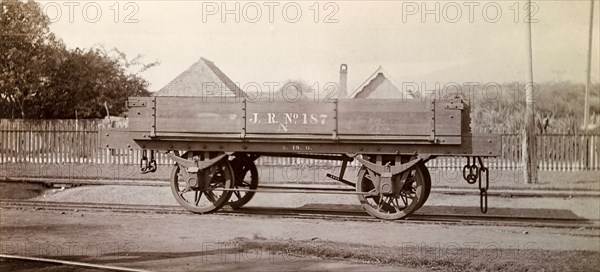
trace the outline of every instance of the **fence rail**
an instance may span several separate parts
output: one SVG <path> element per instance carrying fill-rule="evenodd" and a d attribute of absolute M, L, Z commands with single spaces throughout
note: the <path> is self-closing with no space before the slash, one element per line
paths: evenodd
<path fill-rule="evenodd" d="M 22 120 L 0 119 L 0 163 L 10 163 L 23 162 L 44 164 L 61 163 L 92 164 L 138 164 L 141 157 L 141 151 L 137 150 L 116 149 L 108 150 L 98 148 L 98 127 L 106 124 L 101 120 Z M 546 134 L 537 136 L 539 169 L 551 171 L 575 171 L 600 170 L 600 134 Z M 490 168 L 512 170 L 521 168 L 521 137 L 517 134 L 502 134 L 502 152 L 500 157 L 486 160 Z M 291 165 L 338 166 L 340 162 L 335 162 L 301 158 L 284 158 L 262 157 L 256 163 L 260 165 Z M 448 169 L 461 169 L 465 162 L 465 158 L 455 157 L 443 157 L 428 161 L 428 167 Z M 172 164 L 171 160 L 164 154 L 156 154 L 157 163 L 161 165 Z M 355 161 L 350 166 L 357 166 Z"/>

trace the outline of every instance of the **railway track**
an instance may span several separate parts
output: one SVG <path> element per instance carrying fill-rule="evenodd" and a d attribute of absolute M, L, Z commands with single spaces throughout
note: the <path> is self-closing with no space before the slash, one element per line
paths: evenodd
<path fill-rule="evenodd" d="M 465 225 L 499 226 L 541 227 L 568 228 L 600 229 L 600 221 L 580 218 L 570 218 L 562 217 L 552 218 L 548 217 L 522 216 L 477 215 L 467 214 L 441 214 L 418 212 L 403 220 L 389 221 L 398 224 L 409 223 L 436 224 Z M 145 205 L 123 204 L 54 202 L 19 200 L 7 200 L 0 200 L 0 209 L 20 209 L 43 210 L 67 212 L 106 212 L 152 214 L 175 214 L 194 215 L 180 206 L 172 205 Z M 307 219 L 316 219 L 342 221 L 381 222 L 382 220 L 371 217 L 365 212 L 360 210 L 338 209 L 296 208 L 249 207 L 234 209 L 226 207 L 213 214 L 217 215 L 250 217 L 255 216 L 274 216 L 284 218 Z"/>
<path fill-rule="evenodd" d="M 64 186 L 99 185 L 138 186 L 163 187 L 169 187 L 168 181 L 164 180 L 132 180 L 96 179 L 66 178 L 46 178 L 24 177 L 3 177 L 0 182 L 22 182 L 42 184 L 59 187 Z M 571 197 L 600 198 L 600 191 L 579 188 L 567 189 L 563 189 L 547 188 L 543 189 L 535 188 L 516 188 L 508 186 L 495 186 L 488 192 L 488 196 L 511 197 Z M 355 188 L 343 187 L 334 182 L 325 183 L 317 187 L 313 184 L 322 182 L 317 180 L 307 184 L 287 184 L 286 181 L 273 182 L 260 185 L 258 188 L 265 189 L 292 189 L 305 190 L 313 187 L 322 190 L 337 190 L 351 192 L 355 192 Z M 461 195 L 479 193 L 478 189 L 472 186 L 453 186 L 452 188 L 442 187 L 432 187 L 431 192 L 450 195 Z"/>
<path fill-rule="evenodd" d="M 131 268 L 107 265 L 73 261 L 62 260 L 58 259 L 50 258 L 33 257 L 25 256 L 14 255 L 0 254 L 0 259 L 6 260 L 17 263 L 17 266 L 23 266 L 23 263 L 44 263 L 53 267 L 49 268 L 48 266 L 44 269 L 52 270 L 57 269 L 53 271 L 68 270 L 75 269 L 75 271 L 86 271 L 90 268 L 90 271 L 104 270 L 109 271 L 136 272 L 150 272 L 147 270 L 137 269 Z"/>

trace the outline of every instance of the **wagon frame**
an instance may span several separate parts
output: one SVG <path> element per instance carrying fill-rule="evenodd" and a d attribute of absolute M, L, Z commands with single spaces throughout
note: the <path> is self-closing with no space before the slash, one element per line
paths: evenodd
<path fill-rule="evenodd" d="M 176 199 L 184 208 L 197 213 L 215 212 L 225 204 L 237 209 L 248 202 L 256 192 L 265 192 L 258 187 L 259 179 L 254 161 L 261 156 L 296 157 L 343 161 L 339 175 L 327 174 L 330 178 L 356 188 L 356 192 L 327 191 L 319 193 L 352 193 L 358 195 L 361 204 L 369 214 L 381 219 L 399 219 L 411 214 L 425 203 L 431 189 L 431 179 L 425 163 L 438 156 L 456 156 L 473 157 L 463 169 L 463 177 L 471 184 L 479 182 L 482 212 L 487 210 L 488 171 L 481 158 L 498 156 L 500 152 L 500 137 L 492 135 L 472 135 L 470 127 L 470 111 L 468 103 L 458 98 L 439 100 L 434 99 L 412 100 L 348 99 L 325 101 L 298 100 L 294 101 L 269 101 L 232 97 L 131 97 L 127 103 L 129 110 L 129 127 L 124 129 L 101 129 L 101 147 L 111 149 L 122 148 L 150 150 L 149 157 L 146 151 L 141 163 L 142 172 L 155 172 L 154 151 L 164 151 L 175 163 L 171 175 L 171 188 Z M 346 180 L 344 176 L 347 163 L 355 159 L 362 164 L 356 183 Z M 232 195 L 238 200 L 231 200 Z"/>

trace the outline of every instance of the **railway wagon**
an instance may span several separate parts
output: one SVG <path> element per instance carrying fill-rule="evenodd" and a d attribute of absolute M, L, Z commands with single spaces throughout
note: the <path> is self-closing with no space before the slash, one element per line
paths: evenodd
<path fill-rule="evenodd" d="M 427 201 L 431 188 L 431 178 L 425 162 L 440 156 L 460 156 L 469 158 L 463 169 L 463 177 L 470 184 L 479 183 L 482 213 L 487 210 L 488 169 L 483 164 L 484 158 L 500 155 L 500 138 L 492 135 L 472 135 L 470 127 L 470 111 L 468 103 L 458 98 L 438 100 L 432 99 L 415 100 L 387 99 L 345 99 L 326 101 L 299 100 L 295 101 L 254 101 L 245 98 L 215 97 L 130 97 L 127 102 L 129 121 L 128 128 L 100 130 L 100 147 L 111 149 L 126 148 L 144 150 L 141 165 L 142 172 L 156 171 L 154 152 L 165 152 L 175 163 L 171 171 L 170 184 L 174 196 L 180 205 L 194 213 L 210 213 L 226 205 L 236 208 L 242 207 L 258 192 L 271 192 L 275 190 L 260 188 L 255 160 L 261 156 L 294 157 L 341 161 L 341 172 L 326 175 L 356 190 L 301 190 L 307 193 L 327 193 L 356 194 L 362 206 L 372 216 L 383 219 L 400 219 L 416 211 Z M 356 159 L 361 166 L 355 183 L 344 176 L 348 163 Z M 281 189 L 276 192 L 289 192 Z"/>

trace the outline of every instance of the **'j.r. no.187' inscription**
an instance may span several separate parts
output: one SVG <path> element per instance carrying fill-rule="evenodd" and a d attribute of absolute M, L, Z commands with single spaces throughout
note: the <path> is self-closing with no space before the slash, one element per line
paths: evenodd
<path fill-rule="evenodd" d="M 249 124 L 274 124 L 278 126 L 277 132 L 287 132 L 291 126 L 318 125 L 325 125 L 327 118 L 327 114 L 307 113 L 270 113 L 252 113 L 248 118 Z"/>

